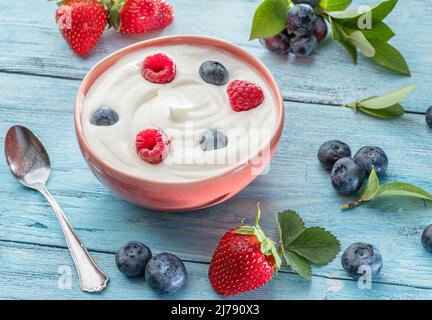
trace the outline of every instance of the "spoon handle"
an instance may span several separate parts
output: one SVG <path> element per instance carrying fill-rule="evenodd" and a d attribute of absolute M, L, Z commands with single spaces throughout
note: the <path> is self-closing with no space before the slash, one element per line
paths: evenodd
<path fill-rule="evenodd" d="M 107 285 L 109 278 L 96 264 L 84 246 L 84 245 L 72 227 L 59 205 L 45 187 L 38 189 L 46 198 L 52 207 L 57 217 L 64 234 L 65 239 L 78 273 L 81 290 L 88 292 L 101 292 Z"/>

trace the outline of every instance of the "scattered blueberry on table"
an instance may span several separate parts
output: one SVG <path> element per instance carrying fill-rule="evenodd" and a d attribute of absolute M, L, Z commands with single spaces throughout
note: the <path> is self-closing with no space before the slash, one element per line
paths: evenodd
<path fill-rule="evenodd" d="M 427 251 L 432 253 L 432 224 L 428 226 L 427 226 L 422 233 L 421 237 L 421 241 L 423 246 Z"/>
<path fill-rule="evenodd" d="M 349 146 L 345 143 L 341 141 L 337 140 L 331 140 L 322 144 L 318 152 L 318 158 L 320 162 L 327 170 L 331 170 L 336 162 L 340 159 L 347 157 L 351 157 L 351 150 Z"/>
<path fill-rule="evenodd" d="M 145 279 L 151 288 L 165 294 L 174 293 L 183 287 L 186 283 L 187 275 L 186 269 L 182 261 L 175 255 L 168 253 L 162 253 L 153 257 L 148 263 L 145 270 Z"/>
<path fill-rule="evenodd" d="M 199 73 L 201 77 L 205 82 L 219 86 L 223 85 L 227 83 L 229 79 L 229 73 L 225 66 L 220 63 L 216 61 L 206 61 L 202 63 L 199 69 Z"/>
<path fill-rule="evenodd" d="M 360 189 L 363 184 L 365 177 L 365 171 L 361 165 L 354 159 L 349 157 L 340 159 L 336 162 L 332 170 L 331 175 L 331 180 L 332 184 L 336 191 L 340 193 L 340 194 L 349 195 L 356 193 Z"/>
<path fill-rule="evenodd" d="M 304 36 L 308 35 L 313 28 L 315 20 L 316 20 L 316 16 L 313 9 L 310 5 L 303 4 L 293 5 L 292 9 L 288 12 L 287 19 L 287 29 L 293 33 L 297 36 Z"/>
<path fill-rule="evenodd" d="M 278 54 L 287 54 L 289 53 L 291 48 L 290 45 L 290 36 L 283 32 L 281 33 L 269 38 L 264 38 L 259 40 L 262 45 L 270 51 L 275 53 Z"/>
<path fill-rule="evenodd" d="M 108 107 L 101 107 L 93 113 L 91 120 L 90 119 L 91 124 L 98 126 L 110 126 L 118 122 L 119 118 L 118 114 L 115 111 Z"/>
<path fill-rule="evenodd" d="M 204 151 L 208 151 L 220 149 L 226 147 L 228 143 L 228 137 L 224 134 L 218 130 L 214 129 L 207 131 L 202 137 L 200 141 L 200 145 L 202 150 Z"/>
<path fill-rule="evenodd" d="M 348 247 L 342 255 L 341 260 L 342 267 L 346 271 L 348 275 L 355 279 L 359 278 L 365 273 L 370 272 L 371 276 L 376 276 L 381 270 L 383 265 L 383 261 L 382 256 L 379 250 L 376 246 L 370 244 L 364 243 L 353 243 Z"/>
<path fill-rule="evenodd" d="M 388 164 L 388 158 L 384 151 L 381 148 L 373 146 L 364 146 L 355 154 L 354 158 L 361 164 L 365 171 L 368 176 L 372 172 L 372 166 L 375 170 L 378 176 L 382 176 L 385 172 L 387 168 Z"/>
<path fill-rule="evenodd" d="M 151 250 L 147 246 L 140 242 L 136 241 L 130 241 L 118 250 L 115 257 L 115 261 L 118 269 L 128 277 L 136 277 L 143 275 L 146 266 L 148 262 L 152 256 Z"/>
<path fill-rule="evenodd" d="M 431 128 L 432 128 L 432 106 L 428 108 L 426 112 L 425 118 L 426 118 L 427 125 Z"/>

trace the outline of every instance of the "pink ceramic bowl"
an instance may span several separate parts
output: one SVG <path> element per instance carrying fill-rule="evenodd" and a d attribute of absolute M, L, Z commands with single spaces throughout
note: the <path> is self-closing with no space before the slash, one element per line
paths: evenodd
<path fill-rule="evenodd" d="M 284 120 L 284 110 L 282 97 L 275 81 L 268 69 L 258 60 L 242 49 L 228 42 L 214 38 L 203 36 L 175 35 L 143 41 L 122 49 L 110 55 L 101 61 L 92 68 L 82 82 L 77 94 L 75 106 L 75 125 L 77 138 L 83 155 L 96 177 L 108 188 L 124 199 L 139 206 L 162 211 L 178 211 L 195 210 L 211 206 L 222 202 L 234 196 L 257 177 L 257 169 L 253 162 L 259 158 L 260 168 L 265 168 L 276 150 L 281 136 Z M 186 44 L 209 47 L 213 47 L 217 50 L 223 50 L 242 60 L 256 70 L 268 84 L 272 92 L 278 110 L 277 117 L 276 129 L 270 140 L 270 144 L 261 150 L 260 154 L 252 157 L 248 163 L 239 165 L 228 172 L 204 180 L 182 183 L 168 183 L 151 181 L 137 178 L 118 171 L 102 158 L 98 157 L 86 141 L 83 132 L 81 120 L 81 109 L 83 101 L 89 89 L 100 74 L 114 64 L 117 60 L 134 51 L 149 47 L 156 47 L 176 44 Z"/>

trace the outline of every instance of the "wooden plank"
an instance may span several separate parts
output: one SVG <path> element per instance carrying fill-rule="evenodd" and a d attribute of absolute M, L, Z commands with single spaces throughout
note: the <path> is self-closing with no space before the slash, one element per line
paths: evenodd
<path fill-rule="evenodd" d="M 269 174 L 260 177 L 233 199 L 215 207 L 192 213 L 171 214 L 154 212 L 136 207 L 119 200 L 102 186 L 91 174 L 83 160 L 74 137 L 72 112 L 58 112 L 58 106 L 50 103 L 51 96 L 44 94 L 42 88 L 50 87 L 51 80 L 59 83 L 51 89 L 57 102 L 62 105 L 75 90 L 76 82 L 38 78 L 34 86 L 29 86 L 21 101 L 13 101 L 19 92 L 1 100 L 2 118 L 0 125 L 0 144 L 8 127 L 16 123 L 21 123 L 33 129 L 44 141 L 52 157 L 53 170 L 49 186 L 89 248 L 100 251 L 113 253 L 126 241 L 133 239 L 142 241 L 158 251 L 172 251 L 191 261 L 208 262 L 220 236 L 244 217 L 254 219 L 256 201 L 261 201 L 263 208 L 262 227 L 274 236 L 274 212 L 288 208 L 299 210 L 308 226 L 320 225 L 329 229 L 341 239 L 343 248 L 356 241 L 367 241 L 378 245 L 384 255 L 385 265 L 380 281 L 393 284 L 403 284 L 432 288 L 431 256 L 424 251 L 419 242 L 420 232 L 430 221 L 428 213 L 432 205 L 418 200 L 381 200 L 346 213 L 340 212 L 338 205 L 351 199 L 337 196 L 331 187 L 327 173 L 322 170 L 316 158 L 316 152 L 322 142 L 335 138 L 345 140 L 355 150 L 364 145 L 380 145 L 391 159 L 386 181 L 398 180 L 414 183 L 432 191 L 429 178 L 432 172 L 431 151 L 427 143 L 431 132 L 425 125 L 423 116 L 409 115 L 397 120 L 381 121 L 353 113 L 349 109 L 286 102 L 286 124 L 280 148 L 271 165 Z M 0 160 L 0 181 L 4 182 L 0 191 L 0 239 L 64 247 L 64 242 L 55 218 L 47 204 L 37 193 L 25 189 L 13 181 L 4 162 Z M 330 266 L 314 269 L 314 274 L 327 277 L 347 278 L 337 258 Z M 40 109 L 32 108 L 32 96 L 37 97 L 33 106 L 42 105 Z"/>
<path fill-rule="evenodd" d="M 329 40 L 324 43 L 316 54 L 308 58 L 299 59 L 278 57 L 261 48 L 257 41 L 248 42 L 248 35 L 252 17 L 259 0 L 239 1 L 220 0 L 214 1 L 172 0 L 176 14 L 175 24 L 165 31 L 142 36 L 124 37 L 110 30 L 105 34 L 96 49 L 94 54 L 84 59 L 77 58 L 67 47 L 57 30 L 54 20 L 55 2 L 42 2 L 32 6 L 32 15 L 28 16 L 27 3 L 10 0 L 3 0 L 0 15 L 0 27 L 3 31 L 0 35 L 0 71 L 7 72 L 27 73 L 48 76 L 81 79 L 90 67 L 103 57 L 124 46 L 155 36 L 177 34 L 200 34 L 214 36 L 228 40 L 240 45 L 262 60 L 270 69 L 275 76 L 286 99 L 298 101 L 331 104 L 339 104 L 367 96 L 381 94 L 392 89 L 411 83 L 417 83 L 418 87 L 414 94 L 406 100 L 407 109 L 423 113 L 431 103 L 429 85 L 432 79 L 431 69 L 427 68 L 432 58 L 432 44 L 427 36 L 432 33 L 431 10 L 426 1 L 412 0 L 409 5 L 401 1 L 388 19 L 389 24 L 395 29 L 397 35 L 392 42 L 405 55 L 413 73 L 413 77 L 409 78 L 392 74 L 361 58 L 358 65 L 354 66 L 347 55 L 341 47 Z M 355 5 L 375 3 L 375 0 L 354 0 Z M 223 11 L 223 20 L 217 13 Z"/>
<path fill-rule="evenodd" d="M 173 295 L 161 295 L 151 290 L 142 278 L 132 280 L 125 277 L 116 269 L 113 254 L 99 253 L 93 253 L 94 258 L 110 276 L 110 282 L 106 290 L 99 294 L 86 294 L 79 290 L 77 279 L 68 251 L 64 249 L 44 247 L 32 245 L 0 242 L 0 250 L 2 254 L 2 262 L 0 266 L 0 299 L 148 299 L 192 299 L 196 300 L 221 299 L 212 290 L 207 279 L 208 264 L 185 262 L 188 273 L 188 282 L 182 290 Z M 355 281 L 314 277 L 311 283 L 294 274 L 280 273 L 267 284 L 257 290 L 227 299 L 365 299 L 431 299 L 432 291 L 419 288 L 396 286 L 378 283 L 373 285 L 371 289 L 360 289 Z M 72 287 L 66 286 L 70 278 Z"/>

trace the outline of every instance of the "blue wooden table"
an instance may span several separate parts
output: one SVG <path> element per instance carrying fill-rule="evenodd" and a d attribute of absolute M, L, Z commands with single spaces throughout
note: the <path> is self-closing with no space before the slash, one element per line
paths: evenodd
<path fill-rule="evenodd" d="M 432 63 L 432 10 L 425 0 L 401 1 L 388 19 L 398 35 L 391 42 L 403 52 L 411 68 L 412 78 L 394 75 L 362 58 L 355 67 L 343 49 L 328 39 L 312 57 L 301 59 L 278 57 L 261 48 L 258 42 L 248 42 L 248 34 L 252 16 L 258 0 L 172 0 L 176 15 L 175 23 L 164 32 L 135 37 L 124 37 L 112 31 L 106 33 L 91 56 L 81 60 L 71 52 L 59 34 L 54 19 L 55 4 L 44 0 L 23 1 L 1 0 L 0 25 L 0 145 L 8 128 L 15 124 L 23 124 L 34 130 L 46 145 L 52 159 L 53 170 L 48 186 L 98 263 L 112 277 L 108 289 L 98 296 L 80 292 L 70 256 L 53 212 L 41 195 L 18 185 L 10 175 L 4 161 L 0 161 L 0 298 L 7 299 L 165 299 L 217 299 L 207 280 L 208 263 L 220 236 L 244 217 L 251 219 L 255 213 L 256 201 L 262 202 L 262 228 L 271 235 L 275 235 L 274 212 L 288 208 L 299 212 L 308 226 L 323 226 L 338 236 L 344 249 L 353 242 L 364 241 L 378 245 L 384 258 L 384 266 L 381 276 L 374 281 L 371 289 L 360 289 L 355 281 L 346 276 L 340 264 L 340 255 L 328 266 L 315 268 L 310 282 L 286 268 L 263 287 L 235 298 L 256 299 L 432 299 L 432 255 L 425 252 L 420 243 L 420 233 L 432 220 L 432 204 L 420 200 L 398 199 L 382 199 L 348 212 L 340 212 L 339 205 L 347 201 L 331 188 L 328 174 L 321 168 L 316 158 L 316 152 L 321 143 L 329 139 L 340 139 L 350 144 L 354 151 L 364 145 L 379 145 L 386 151 L 391 161 L 386 180 L 411 182 L 432 191 L 432 131 L 425 126 L 424 112 L 431 103 Z M 228 40 L 246 49 L 264 62 L 273 73 L 281 89 L 285 101 L 286 123 L 281 144 L 272 162 L 269 174 L 261 176 L 234 198 L 224 203 L 205 210 L 175 214 L 154 212 L 137 207 L 120 200 L 101 185 L 88 169 L 76 142 L 73 124 L 74 97 L 81 80 L 92 65 L 110 53 L 129 44 L 156 36 L 170 34 L 204 34 Z M 156 294 L 141 280 L 128 280 L 115 268 L 114 257 L 116 250 L 128 240 L 139 240 L 151 247 L 154 252 L 172 252 L 184 259 L 189 275 L 187 287 L 176 295 L 167 297 Z M 401 119 L 382 121 L 353 113 L 336 105 L 363 97 L 380 94 L 413 82 L 417 83 L 417 90 L 404 102 L 409 113 Z M 355 5 L 374 3 L 369 0 L 356 0 Z M 71 288 L 67 285 L 69 270 L 72 276 Z"/>

